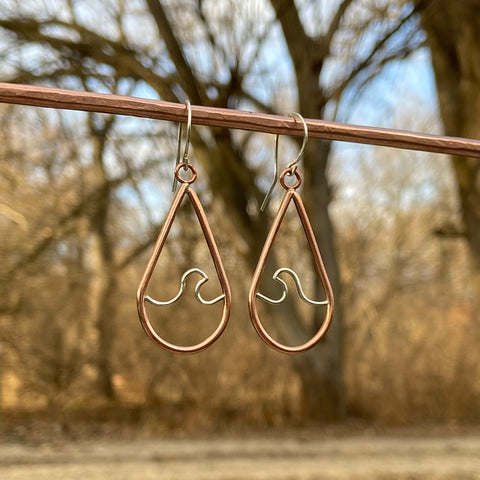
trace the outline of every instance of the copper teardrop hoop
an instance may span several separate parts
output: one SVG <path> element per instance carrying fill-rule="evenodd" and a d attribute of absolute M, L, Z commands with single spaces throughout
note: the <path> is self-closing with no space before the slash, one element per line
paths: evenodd
<path fill-rule="evenodd" d="M 262 250 L 252 281 L 249 293 L 248 306 L 252 323 L 259 336 L 270 346 L 279 352 L 290 354 L 305 352 L 317 344 L 329 328 L 332 319 L 334 308 L 334 300 L 332 288 L 306 211 L 301 196 L 295 191 L 301 185 L 301 177 L 298 171 L 290 167 L 281 172 L 280 183 L 286 191 Z M 309 300 L 304 294 L 298 277 L 292 270 L 284 268 L 276 271 L 273 278 L 283 285 L 284 292 L 280 300 L 272 300 L 258 292 L 259 282 L 265 267 L 268 256 L 287 210 L 291 201 L 293 201 L 297 211 L 312 254 L 316 271 L 320 277 L 327 300 L 318 302 Z M 259 319 L 256 302 L 257 297 L 270 303 L 281 303 L 288 293 L 286 283 L 277 276 L 283 271 L 287 271 L 294 278 L 298 292 L 303 300 L 314 305 L 326 305 L 326 310 L 324 319 L 318 331 L 312 338 L 302 345 L 290 347 L 277 341 L 268 333 Z M 296 181 L 292 186 L 288 186 L 285 181 L 285 176 L 296 176 Z"/>
<path fill-rule="evenodd" d="M 227 277 L 221 260 L 220 255 L 205 213 L 198 197 L 191 185 L 197 178 L 197 172 L 193 165 L 183 162 L 176 165 L 175 172 L 175 178 L 181 185 L 173 200 L 140 283 L 137 293 L 137 308 L 141 324 L 149 338 L 167 350 L 178 353 L 185 354 L 200 352 L 215 342 L 225 330 L 229 319 L 231 307 L 231 292 Z M 146 290 L 179 208 L 185 195 L 189 197 L 200 224 L 212 258 L 223 294 L 212 300 L 204 300 L 200 293 L 201 285 L 208 280 L 208 276 L 201 270 L 195 267 L 189 270 L 182 276 L 180 291 L 173 299 L 165 302 L 154 300 L 146 294 Z M 221 321 L 211 335 L 201 342 L 191 346 L 181 346 L 170 343 L 159 335 L 153 327 L 148 317 L 145 302 L 159 306 L 172 304 L 178 300 L 182 294 L 185 287 L 186 278 L 192 273 L 197 273 L 203 278 L 196 284 L 195 295 L 198 301 L 205 305 L 210 305 L 219 301 L 223 300 L 223 308 Z M 190 171 L 191 177 L 184 180 L 180 175 L 181 169 Z"/>

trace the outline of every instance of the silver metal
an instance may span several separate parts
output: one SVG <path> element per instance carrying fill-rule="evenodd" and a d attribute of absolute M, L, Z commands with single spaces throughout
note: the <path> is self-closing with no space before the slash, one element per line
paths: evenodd
<path fill-rule="evenodd" d="M 195 295 L 197 299 L 201 304 L 206 305 L 212 305 L 222 300 L 225 296 L 225 294 L 220 295 L 212 300 L 206 300 L 201 296 L 200 291 L 201 286 L 209 280 L 209 278 L 205 272 L 198 268 L 192 268 L 184 273 L 181 279 L 181 283 L 179 291 L 175 297 L 168 301 L 159 301 L 154 299 L 149 296 L 145 296 L 145 301 L 157 306 L 163 306 L 170 305 L 178 301 L 183 294 L 186 286 L 186 280 L 189 275 L 193 273 L 198 273 L 202 278 L 197 283 L 195 289 Z"/>
<path fill-rule="evenodd" d="M 284 268 L 277 269 L 273 275 L 272 278 L 283 286 L 283 292 L 280 298 L 277 300 L 272 299 L 258 292 L 256 294 L 257 297 L 271 304 L 278 304 L 282 303 L 285 299 L 288 293 L 288 287 L 285 281 L 278 276 L 283 272 L 290 274 L 294 281 L 297 289 L 297 291 L 303 301 L 308 304 L 317 306 L 320 305 L 328 305 L 328 300 L 321 301 L 317 301 L 309 299 L 305 294 L 302 287 L 301 282 L 296 272 L 289 268 L 283 267 Z"/>
<path fill-rule="evenodd" d="M 296 159 L 288 164 L 287 167 L 291 171 L 290 175 L 292 175 L 296 172 L 297 165 L 300 161 L 303 158 L 308 141 L 308 127 L 306 122 L 303 116 L 296 112 L 293 112 L 286 115 L 292 117 L 297 117 L 301 121 L 303 126 L 304 132 L 303 142 L 300 150 L 297 155 Z"/>
<path fill-rule="evenodd" d="M 177 153 L 175 162 L 175 166 L 177 166 L 180 162 L 181 139 L 182 129 L 183 124 L 179 123 L 177 133 Z M 172 192 L 175 192 L 177 188 L 178 182 L 176 175 L 174 175 L 172 183 Z"/>
<path fill-rule="evenodd" d="M 260 208 L 260 211 L 263 212 L 268 204 L 270 198 L 276 184 L 278 180 L 278 151 L 279 135 L 275 135 L 275 154 L 274 171 L 274 175 L 273 180 L 265 197 Z"/>
<path fill-rule="evenodd" d="M 295 112 L 293 112 L 286 115 L 293 118 L 297 117 L 301 120 L 304 130 L 304 136 L 301 148 L 296 157 L 294 161 L 290 162 L 287 166 L 290 172 L 289 175 L 294 175 L 297 169 L 297 165 L 300 161 L 303 158 L 308 141 L 308 127 L 303 116 Z M 273 191 L 278 180 L 278 153 L 279 133 L 275 137 L 275 152 L 274 175 L 273 180 L 265 197 L 260 208 L 260 211 L 263 212 L 268 204 L 270 198 Z"/>
<path fill-rule="evenodd" d="M 184 152 L 181 160 L 181 142 L 183 127 L 183 123 L 179 122 L 177 137 L 177 152 L 175 166 L 182 162 L 184 166 L 184 170 L 188 170 L 189 161 L 188 157 L 190 141 L 191 132 L 192 114 L 191 104 L 188 98 L 185 102 L 187 109 L 187 128 Z M 175 192 L 177 187 L 178 181 L 175 174 L 172 184 L 172 192 Z"/>

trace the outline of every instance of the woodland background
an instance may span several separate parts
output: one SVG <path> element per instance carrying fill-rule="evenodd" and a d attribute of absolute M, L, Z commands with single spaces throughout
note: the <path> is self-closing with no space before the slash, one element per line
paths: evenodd
<path fill-rule="evenodd" d="M 287 357 L 270 350 L 256 336 L 247 316 L 248 285 L 281 192 L 278 186 L 266 213 L 258 212 L 273 170 L 273 136 L 221 129 L 193 128 L 191 161 L 200 169 L 196 185 L 218 244 L 233 291 L 233 312 L 227 331 L 216 344 L 198 356 L 174 356 L 154 345 L 140 329 L 135 306 L 135 291 L 170 202 L 177 126 L 166 122 L 0 105 L 0 291 L 1 407 L 3 419 L 22 423 L 28 418 L 55 418 L 66 428 L 85 419 L 133 424 L 149 429 L 182 430 L 308 426 L 353 418 L 372 423 L 407 424 L 426 422 L 478 423 L 480 419 L 480 187 L 479 160 L 310 140 L 301 168 L 304 179 L 302 192 L 336 296 L 336 315 L 324 342 L 307 354 Z M 306 117 L 385 126 L 480 139 L 480 2 L 476 0 L 344 0 L 340 1 L 284 0 L 94 0 L 0 0 L 0 80 L 153 98 L 272 113 L 297 111 Z M 195 265 L 205 269 L 215 279 L 195 217 L 187 206 L 177 219 L 152 285 L 155 298 L 166 299 L 176 294 L 182 272 Z M 159 329 L 171 340 L 187 344 L 210 332 L 219 314 L 217 306 L 200 308 L 193 297 L 193 280 L 183 301 L 156 314 Z M 286 343 L 295 344 L 309 337 L 324 314 L 299 306 L 291 296 L 285 305 L 263 311 L 270 329 Z M 293 214 L 282 228 L 272 264 L 286 262 L 298 271 L 310 297 L 322 298 L 321 286 L 311 277 L 305 241 Z M 300 145 L 284 136 L 280 140 L 280 162 L 289 162 Z M 431 65 L 431 77 L 408 83 L 418 61 Z M 432 88 L 435 75 L 438 103 L 422 92 Z M 213 279 L 205 289 L 207 299 L 219 290 Z"/>

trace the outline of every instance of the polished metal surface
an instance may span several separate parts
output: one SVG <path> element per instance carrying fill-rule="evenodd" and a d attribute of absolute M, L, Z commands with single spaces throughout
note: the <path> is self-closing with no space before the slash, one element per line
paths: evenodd
<path fill-rule="evenodd" d="M 159 306 L 164 306 L 171 305 L 178 301 L 184 293 L 186 286 L 186 281 L 189 275 L 193 273 L 197 273 L 203 278 L 197 282 L 195 289 L 195 296 L 200 303 L 204 305 L 212 305 L 216 303 L 225 298 L 225 294 L 220 295 L 212 300 L 206 300 L 201 296 L 200 291 L 201 286 L 209 280 L 208 275 L 199 268 L 191 268 L 183 274 L 180 283 L 180 287 L 179 291 L 171 300 L 165 301 L 160 301 L 153 298 L 147 295 L 145 297 L 145 301 L 154 305 Z"/>
<path fill-rule="evenodd" d="M 248 305 L 251 321 L 258 335 L 271 347 L 280 352 L 291 354 L 304 352 L 315 346 L 325 334 L 328 329 L 332 319 L 334 307 L 333 291 L 306 211 L 301 197 L 295 190 L 301 185 L 302 179 L 297 169 L 298 162 L 302 159 L 308 140 L 308 127 L 303 117 L 298 112 L 289 115 L 299 118 L 304 128 L 304 140 L 301 148 L 295 159 L 289 163 L 280 176 L 280 184 L 286 191 L 278 211 L 268 234 L 253 276 L 249 292 Z M 281 284 L 283 288 L 282 296 L 276 300 L 266 296 L 258 292 L 259 284 L 262 275 L 270 252 L 289 205 L 292 200 L 296 208 L 312 255 L 315 270 L 321 281 L 327 299 L 318 301 L 309 299 L 304 293 L 300 279 L 294 270 L 284 267 L 277 269 L 273 275 L 273 280 Z M 315 335 L 302 345 L 294 346 L 288 346 L 277 341 L 267 332 L 259 317 L 256 301 L 258 298 L 271 304 L 280 304 L 285 300 L 288 294 L 288 287 L 285 281 L 278 276 L 283 272 L 287 273 L 292 276 L 298 293 L 302 301 L 314 306 L 325 306 L 326 310 L 323 321 Z M 277 172 L 278 162 L 278 135 L 275 144 L 275 178 Z M 276 177 L 273 182 L 262 205 L 263 210 L 276 182 Z M 286 177 L 296 177 L 294 182 L 291 186 L 285 182 Z"/>
<path fill-rule="evenodd" d="M 63 109 L 109 113 L 178 122 L 185 122 L 186 117 L 184 104 L 141 98 L 89 92 L 84 92 L 33 85 L 25 85 L 5 83 L 0 82 L 0 102 L 14 104 Z M 305 119 L 310 138 L 341 141 L 447 154 L 476 157 L 480 159 L 480 140 L 452 137 L 394 129 L 341 123 L 316 119 Z M 279 134 L 304 136 L 304 128 L 290 117 L 207 106 L 192 106 L 192 124 Z"/>
<path fill-rule="evenodd" d="M 301 178 L 299 172 L 295 171 L 296 183 L 289 187 L 284 180 L 286 175 L 291 175 L 291 171 L 287 168 L 280 176 L 280 183 L 286 191 L 278 211 L 274 219 L 263 248 L 252 279 L 248 300 L 248 305 L 251 321 L 257 333 L 269 346 L 282 353 L 293 354 L 305 352 L 315 346 L 325 334 L 331 324 L 334 308 L 334 300 L 332 288 L 307 214 L 301 197 L 295 190 L 301 185 Z M 267 259 L 289 205 L 293 201 L 300 219 L 312 255 L 314 267 L 321 281 L 327 300 L 316 303 L 318 306 L 322 305 L 326 307 L 324 319 L 320 327 L 313 337 L 303 344 L 296 346 L 288 346 L 276 340 L 268 333 L 260 320 L 256 303 L 257 298 L 267 298 L 258 292 L 260 279 L 265 268 Z M 301 297 L 301 287 L 297 282 L 297 288 Z M 282 269 L 276 271 L 277 276 L 276 280 L 279 281 L 278 275 Z M 315 302 L 307 299 L 308 303 Z"/>
<path fill-rule="evenodd" d="M 318 301 L 312 300 L 307 297 L 303 290 L 300 279 L 297 273 L 293 270 L 289 268 L 283 267 L 276 270 L 271 278 L 281 284 L 283 289 L 282 294 L 280 298 L 276 300 L 266 296 L 258 292 L 256 294 L 257 297 L 271 304 L 279 304 L 284 301 L 288 294 L 288 287 L 286 283 L 279 275 L 284 272 L 288 273 L 293 279 L 296 286 L 297 291 L 301 299 L 306 303 L 312 305 L 328 305 L 328 300 Z"/>
<path fill-rule="evenodd" d="M 172 352 L 184 354 L 195 353 L 203 350 L 215 342 L 223 332 L 228 324 L 231 308 L 231 293 L 229 283 L 211 230 L 206 216 L 198 197 L 191 185 L 197 178 L 197 172 L 192 164 L 178 163 L 175 169 L 175 177 L 181 185 L 173 200 L 144 273 L 137 291 L 137 308 L 141 324 L 146 333 L 155 343 Z M 212 300 L 204 300 L 200 294 L 200 287 L 209 279 L 202 270 L 195 268 L 191 269 L 183 274 L 180 291 L 174 299 L 164 302 L 155 301 L 145 293 L 162 250 L 164 246 L 176 215 L 185 196 L 189 198 L 201 227 L 213 261 L 219 282 L 223 293 L 219 296 Z M 166 340 L 156 332 L 151 323 L 146 310 L 146 303 L 163 306 L 172 304 L 182 295 L 186 278 L 193 272 L 199 273 L 203 278 L 197 284 L 195 290 L 195 296 L 203 305 L 210 305 L 219 301 L 223 300 L 222 317 L 214 332 L 203 341 L 190 346 L 183 346 L 174 344 Z M 181 177 L 179 172 L 185 168 L 191 172 L 191 176 L 188 180 Z"/>
<path fill-rule="evenodd" d="M 191 133 L 191 121 L 192 117 L 191 104 L 188 98 L 185 103 L 187 110 L 187 116 L 186 137 L 184 151 L 182 158 L 181 155 L 181 141 L 183 128 L 183 124 L 180 122 L 178 126 L 177 141 L 177 153 L 175 166 L 180 163 L 184 163 L 184 170 L 188 170 L 189 160 L 189 148 Z M 177 178 L 175 174 L 174 176 L 172 186 L 172 191 L 175 192 L 178 184 Z"/>
<path fill-rule="evenodd" d="M 287 114 L 288 116 L 295 117 L 299 119 L 302 123 L 304 131 L 304 136 L 303 140 L 302 145 L 296 157 L 293 161 L 289 163 L 287 167 L 290 171 L 290 174 L 293 175 L 296 171 L 297 165 L 299 161 L 303 158 L 308 141 L 308 128 L 303 116 L 295 112 Z M 275 186 L 278 180 L 278 167 L 279 161 L 278 156 L 279 134 L 275 135 L 275 153 L 274 170 L 274 174 L 272 182 L 262 203 L 260 210 L 262 212 L 264 211 L 268 203 Z"/>

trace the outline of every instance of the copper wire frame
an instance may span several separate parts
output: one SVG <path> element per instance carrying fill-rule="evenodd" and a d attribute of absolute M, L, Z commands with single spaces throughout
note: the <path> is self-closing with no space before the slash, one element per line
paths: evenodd
<path fill-rule="evenodd" d="M 292 166 L 283 171 L 280 177 L 280 183 L 286 191 L 268 234 L 253 276 L 248 299 L 248 305 L 251 321 L 258 335 L 267 345 L 280 352 L 290 354 L 302 353 L 314 347 L 326 333 L 331 323 L 334 310 L 334 299 L 333 292 L 315 237 L 314 233 L 301 197 L 295 190 L 301 185 L 301 177 L 297 170 L 292 174 Z M 292 200 L 296 208 L 313 258 L 315 269 L 321 280 L 326 297 L 325 301 L 315 303 L 326 305 L 326 310 L 322 324 L 314 336 L 302 345 L 294 346 L 287 346 L 274 339 L 266 330 L 259 318 L 256 302 L 257 297 L 265 300 L 266 298 L 258 292 L 260 279 L 265 268 L 267 259 L 289 205 Z M 288 186 L 285 181 L 285 175 L 297 177 L 294 185 Z M 299 289 L 299 283 L 296 288 Z"/>
<path fill-rule="evenodd" d="M 227 276 L 212 232 L 205 213 L 198 197 L 191 185 L 197 178 L 197 172 L 193 165 L 181 162 L 175 166 L 175 178 L 181 185 L 174 198 L 158 237 L 153 251 L 139 285 L 137 292 L 137 309 L 141 324 L 148 337 L 166 350 L 182 354 L 197 353 L 207 348 L 219 338 L 228 324 L 231 308 L 231 292 Z M 184 277 L 194 270 L 201 274 L 203 278 L 197 285 L 195 292 L 197 299 L 204 304 L 211 304 L 223 300 L 222 318 L 213 333 L 201 342 L 190 346 L 182 346 L 174 344 L 166 340 L 155 331 L 149 319 L 146 309 L 146 302 L 156 303 L 145 293 L 177 213 L 185 195 L 190 200 L 201 227 L 216 270 L 217 275 L 223 294 L 212 301 L 203 301 L 199 293 L 199 287 L 209 279 L 200 269 L 190 269 Z M 192 178 L 185 180 L 180 176 L 180 169 L 190 170 Z M 157 304 L 170 304 L 177 300 L 179 296 L 178 294 L 171 302 L 157 302 Z"/>

